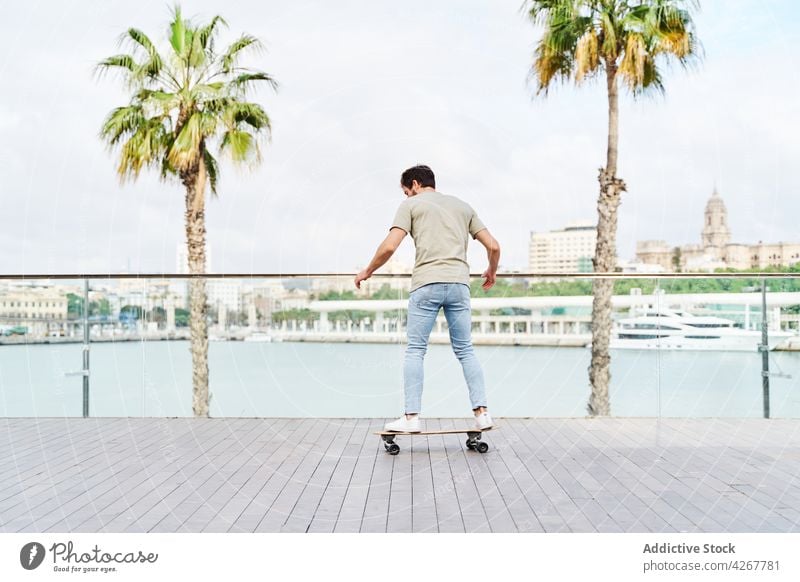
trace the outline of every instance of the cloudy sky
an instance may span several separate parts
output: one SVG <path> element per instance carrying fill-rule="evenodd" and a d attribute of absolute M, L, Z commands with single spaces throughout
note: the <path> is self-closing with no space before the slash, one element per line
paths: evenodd
<path fill-rule="evenodd" d="M 598 168 L 604 164 L 607 118 L 603 84 L 559 86 L 544 100 L 525 81 L 539 32 L 519 13 L 520 0 L 403 1 L 188 1 L 182 2 L 184 13 L 202 22 L 219 12 L 230 23 L 222 43 L 245 31 L 262 39 L 269 51 L 245 63 L 275 75 L 281 90 L 255 95 L 273 119 L 273 136 L 260 167 L 250 171 L 223 164 L 219 198 L 208 201 L 208 232 L 214 272 L 352 272 L 371 258 L 403 196 L 397 184 L 401 170 L 420 161 L 434 167 L 440 191 L 467 199 L 503 245 L 503 266 L 526 269 L 529 232 L 560 228 L 572 220 L 594 219 Z M 142 29 L 163 45 L 170 12 L 166 1 L 4 1 L 0 32 L 0 217 L 0 273 L 71 272 L 170 272 L 176 270 L 176 247 L 181 239 L 183 194 L 179 183 L 162 183 L 152 174 L 121 186 L 115 175 L 115 158 L 96 137 L 105 114 L 129 99 L 115 78 L 93 79 L 94 63 L 118 51 L 116 39 L 128 26 Z M 792 168 L 800 157 L 800 72 L 800 5 L 794 0 L 704 0 L 695 20 L 706 58 L 696 72 L 669 65 L 665 70 L 666 96 L 635 101 L 626 94 L 622 97 L 619 175 L 629 184 L 619 214 L 619 255 L 632 259 L 636 240 L 658 238 L 676 244 L 699 242 L 703 208 L 715 184 L 726 202 L 735 241 L 800 241 L 800 176 Z M 485 269 L 485 255 L 475 242 L 469 251 L 473 273 Z M 414 243 L 408 238 L 398 252 L 400 259 L 411 262 Z"/>

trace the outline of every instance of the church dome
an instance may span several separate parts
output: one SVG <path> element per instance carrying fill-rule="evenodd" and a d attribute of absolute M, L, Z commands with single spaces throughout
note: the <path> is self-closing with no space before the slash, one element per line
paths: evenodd
<path fill-rule="evenodd" d="M 726 212 L 726 208 L 723 199 L 719 196 L 718 192 L 715 187 L 713 193 L 708 200 L 706 206 L 706 212 Z"/>

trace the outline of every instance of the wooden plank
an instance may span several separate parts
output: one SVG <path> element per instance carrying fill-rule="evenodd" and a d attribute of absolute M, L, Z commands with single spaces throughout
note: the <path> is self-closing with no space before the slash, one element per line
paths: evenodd
<path fill-rule="evenodd" d="M 495 476 L 488 463 L 488 457 L 496 455 L 496 451 L 491 446 L 486 453 L 480 453 L 476 451 L 467 449 L 466 442 L 461 442 L 461 450 L 479 494 L 487 519 L 490 531 L 507 533 L 516 532 L 517 528 L 513 518 L 509 512 L 506 501 L 501 492 Z M 488 442 L 492 440 L 487 437 Z"/>
<path fill-rule="evenodd" d="M 138 522 L 139 518 L 179 485 L 178 481 L 186 475 L 193 475 L 202 467 L 209 463 L 209 455 L 218 449 L 225 449 L 225 439 L 229 432 L 229 427 L 223 419 L 202 419 L 191 419 L 191 430 L 176 442 L 176 459 L 151 454 L 148 448 L 126 468 L 138 470 L 130 477 L 101 497 L 97 513 L 79 525 L 74 531 L 137 532 L 145 532 L 146 528 Z M 158 440 L 153 448 L 158 446 Z"/>
<path fill-rule="evenodd" d="M 335 524 L 334 533 L 357 533 L 361 530 L 368 498 L 370 491 L 371 481 L 376 461 L 379 456 L 385 454 L 383 448 L 378 439 L 368 438 L 366 434 L 364 439 L 342 502 Z M 383 419 L 370 419 L 368 430 L 374 427 L 383 425 Z"/>
<path fill-rule="evenodd" d="M 331 419 L 317 419 L 317 426 L 295 451 L 295 456 L 291 463 L 292 471 L 286 480 L 268 484 L 264 490 L 270 494 L 270 504 L 262 519 L 256 527 L 255 532 L 279 532 L 287 521 L 306 485 L 324 457 L 340 427 L 340 423 Z"/>
<path fill-rule="evenodd" d="M 271 506 L 286 483 L 290 478 L 304 456 L 305 450 L 316 441 L 323 428 L 322 424 L 317 419 L 301 419 L 297 429 L 286 437 L 267 461 L 240 490 L 241 494 L 226 505 L 223 511 L 232 516 L 228 532 L 254 532 L 261 522 L 268 514 Z M 194 529 L 195 523 L 187 522 L 184 528 L 190 531 Z M 202 531 L 212 531 L 206 518 Z"/>
<path fill-rule="evenodd" d="M 406 533 L 412 531 L 412 471 L 413 447 L 419 447 L 421 443 L 420 439 L 413 437 L 408 438 L 400 445 L 401 451 L 399 455 L 391 456 L 393 460 L 393 467 L 390 480 L 388 484 L 389 494 L 388 512 L 386 526 L 386 533 Z"/>
<path fill-rule="evenodd" d="M 307 530 L 311 533 L 333 533 L 338 523 L 347 493 L 351 486 L 358 487 L 353 483 L 353 478 L 367 441 L 373 441 L 368 434 L 369 427 L 372 422 L 368 419 L 356 419 L 354 423 L 354 429 L 345 443 L 338 462 L 328 483 L 323 492 Z M 353 521 L 357 530 L 361 520 L 361 513 L 359 513 L 357 519 Z"/>
<path fill-rule="evenodd" d="M 389 455 L 384 452 L 382 443 L 376 441 L 376 447 L 379 447 L 379 452 L 375 457 L 370 479 L 368 492 L 361 524 L 359 532 L 368 533 L 386 532 L 389 511 L 390 493 L 396 456 Z M 385 424 L 391 419 L 381 419 L 381 423 Z"/>
<path fill-rule="evenodd" d="M 274 488 L 280 487 L 280 482 L 288 478 L 288 474 L 291 470 L 292 454 L 301 443 L 314 438 L 311 434 L 316 425 L 316 420 L 310 419 L 291 419 L 286 426 L 271 431 L 264 437 L 268 439 L 269 455 L 261 458 L 260 464 L 256 461 L 253 473 L 243 482 L 236 495 L 228 500 L 218 513 L 225 516 L 226 520 L 215 520 L 208 513 L 192 516 L 181 525 L 181 531 L 252 533 L 269 508 L 269 490 L 265 490 L 270 481 L 276 481 Z"/>
<path fill-rule="evenodd" d="M 202 506 L 227 528 L 231 525 L 222 511 L 232 497 L 238 495 L 242 485 L 263 461 L 272 439 L 271 431 L 282 431 L 290 422 L 286 419 L 279 419 L 274 423 L 260 419 L 229 419 L 230 431 L 234 438 L 226 438 L 228 445 L 219 457 L 221 463 L 208 463 L 191 476 L 182 471 L 176 488 L 163 497 L 161 503 L 155 506 L 139 518 L 138 523 L 148 532 L 176 532 L 185 521 L 195 515 L 198 509 Z"/>
<path fill-rule="evenodd" d="M 285 532 L 307 532 L 319 509 L 322 498 L 328 488 L 341 461 L 346 447 L 355 430 L 357 424 L 354 419 L 331 419 L 330 423 L 339 425 L 335 436 L 328 446 L 322 458 L 313 473 L 304 485 L 303 489 L 281 530 Z M 332 531 L 335 521 L 335 516 L 328 516 Z"/>
<path fill-rule="evenodd" d="M 530 420 L 515 420 L 505 421 L 503 425 L 512 430 L 517 437 L 514 447 L 517 454 L 535 480 L 539 490 L 534 493 L 532 506 L 543 508 L 537 512 L 537 517 L 546 532 L 588 531 L 590 525 L 584 518 L 580 523 L 576 523 L 582 514 L 550 470 L 557 462 L 559 452 L 550 441 L 549 427 L 544 419 L 537 419 L 535 423 Z"/>
<path fill-rule="evenodd" d="M 488 453 L 484 455 L 489 473 L 493 476 L 515 526 L 517 532 L 544 532 L 535 512 L 528 502 L 526 491 L 522 489 L 515 473 L 523 469 L 521 464 L 513 449 L 515 441 L 507 439 L 508 433 L 497 432 L 492 435 L 490 448 Z"/>
<path fill-rule="evenodd" d="M 441 434 L 437 437 L 428 439 L 430 461 L 433 487 L 431 493 L 434 503 L 437 519 L 438 532 L 446 533 L 462 533 L 466 532 L 456 491 L 454 477 L 450 465 L 445 439 Z M 441 427 L 441 419 L 428 419 L 428 426 Z"/>
<path fill-rule="evenodd" d="M 126 483 L 129 476 L 142 473 L 141 456 L 131 458 L 131 449 L 112 455 L 104 451 L 105 439 L 115 436 L 111 435 L 95 434 L 94 443 L 73 451 L 72 456 L 63 452 L 65 461 L 72 463 L 72 467 L 64 478 L 53 480 L 42 480 L 44 503 L 33 504 L 28 516 L 43 531 L 52 531 L 66 528 L 71 529 L 96 513 L 101 501 L 98 497 L 98 492 L 117 491 L 121 483 Z M 140 441 L 139 454 L 159 446 L 160 433 L 151 428 L 160 421 L 143 419 L 147 421 L 134 426 L 119 427 L 117 434 L 122 438 L 130 438 L 135 442 Z M 145 437 L 140 439 L 134 436 L 138 427 L 146 430 Z M 102 430 L 102 424 L 95 425 L 98 430 Z"/>
<path fill-rule="evenodd" d="M 20 500 L 12 498 L 21 493 L 27 498 L 34 498 L 39 491 L 46 491 L 54 484 L 73 477 L 76 465 L 97 454 L 96 446 L 104 441 L 103 436 L 128 433 L 130 429 L 127 425 L 118 422 L 100 423 L 95 419 L 81 419 L 82 423 L 76 427 L 74 423 L 61 423 L 57 421 L 69 419 L 53 419 L 56 423 L 46 423 L 34 418 L 32 424 L 38 428 L 52 424 L 53 431 L 46 427 L 44 435 L 55 435 L 37 438 L 36 433 L 25 430 L 26 440 L 17 439 L 19 444 L 3 448 L 2 454 L 6 462 L 2 473 L 4 477 L 0 483 L 0 514 L 4 514 Z M 43 468 L 51 477 L 47 480 L 42 479 Z"/>
<path fill-rule="evenodd" d="M 739 492 L 732 486 L 741 463 L 736 463 L 725 454 L 707 452 L 713 448 L 702 444 L 707 435 L 694 434 L 693 441 L 702 443 L 692 448 L 690 455 L 683 454 L 681 459 L 675 459 L 674 463 L 681 463 L 681 468 L 694 461 L 693 470 L 688 472 L 689 477 L 682 477 L 683 482 L 689 480 L 693 474 L 702 474 L 702 480 L 695 480 L 698 484 L 692 494 L 696 497 L 706 491 L 703 506 L 706 515 L 702 516 L 703 522 L 702 531 L 727 531 L 731 528 L 744 528 L 757 532 L 758 525 L 764 521 L 764 514 L 770 511 L 765 507 L 755 508 L 751 511 L 747 504 L 737 500 Z M 726 427 L 714 442 L 720 443 L 726 440 L 733 445 L 736 433 Z M 683 422 L 682 427 L 684 433 L 692 435 L 696 429 L 691 423 Z M 718 525 L 708 525 L 712 514 Z M 736 449 L 730 449 L 731 457 L 735 458 L 738 454 Z M 665 454 L 669 460 L 671 454 L 668 450 Z M 709 426 L 705 432 L 713 430 Z M 728 451 L 727 445 L 723 450 Z M 787 521 L 783 526 L 789 525 Z"/>
<path fill-rule="evenodd" d="M 442 436 L 447 453 L 464 524 L 467 533 L 491 531 L 487 514 L 482 501 L 481 492 L 475 482 L 464 454 L 463 446 L 460 436 L 455 434 L 444 434 Z M 442 418 L 441 423 L 444 429 L 452 428 L 455 420 Z"/>
<path fill-rule="evenodd" d="M 433 533 L 438 531 L 438 518 L 434 496 L 431 453 L 431 445 L 435 446 L 435 439 L 425 438 L 415 439 L 410 451 L 411 465 L 411 527 L 409 531 L 416 533 Z"/>

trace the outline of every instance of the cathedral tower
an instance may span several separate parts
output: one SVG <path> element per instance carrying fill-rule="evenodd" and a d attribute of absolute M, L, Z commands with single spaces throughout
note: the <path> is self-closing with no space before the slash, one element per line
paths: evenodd
<path fill-rule="evenodd" d="M 702 232 L 702 244 L 704 248 L 709 247 L 716 247 L 721 249 L 730 242 L 731 235 L 727 223 L 727 211 L 724 204 L 715 187 L 712 196 L 707 202 L 704 214 L 704 226 Z"/>

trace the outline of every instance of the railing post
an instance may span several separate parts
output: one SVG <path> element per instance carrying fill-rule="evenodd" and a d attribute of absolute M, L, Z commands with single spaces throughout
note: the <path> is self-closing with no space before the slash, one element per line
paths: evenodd
<path fill-rule="evenodd" d="M 82 371 L 83 383 L 83 417 L 88 419 L 89 415 L 89 345 L 90 341 L 89 328 L 89 280 L 87 277 L 84 281 L 84 288 L 83 339 L 83 367 Z"/>
<path fill-rule="evenodd" d="M 770 388 L 769 357 L 768 330 L 767 317 L 766 286 L 766 279 L 762 279 L 762 344 L 760 347 L 762 354 L 762 381 L 763 403 L 763 412 L 764 418 L 770 418 Z"/>

